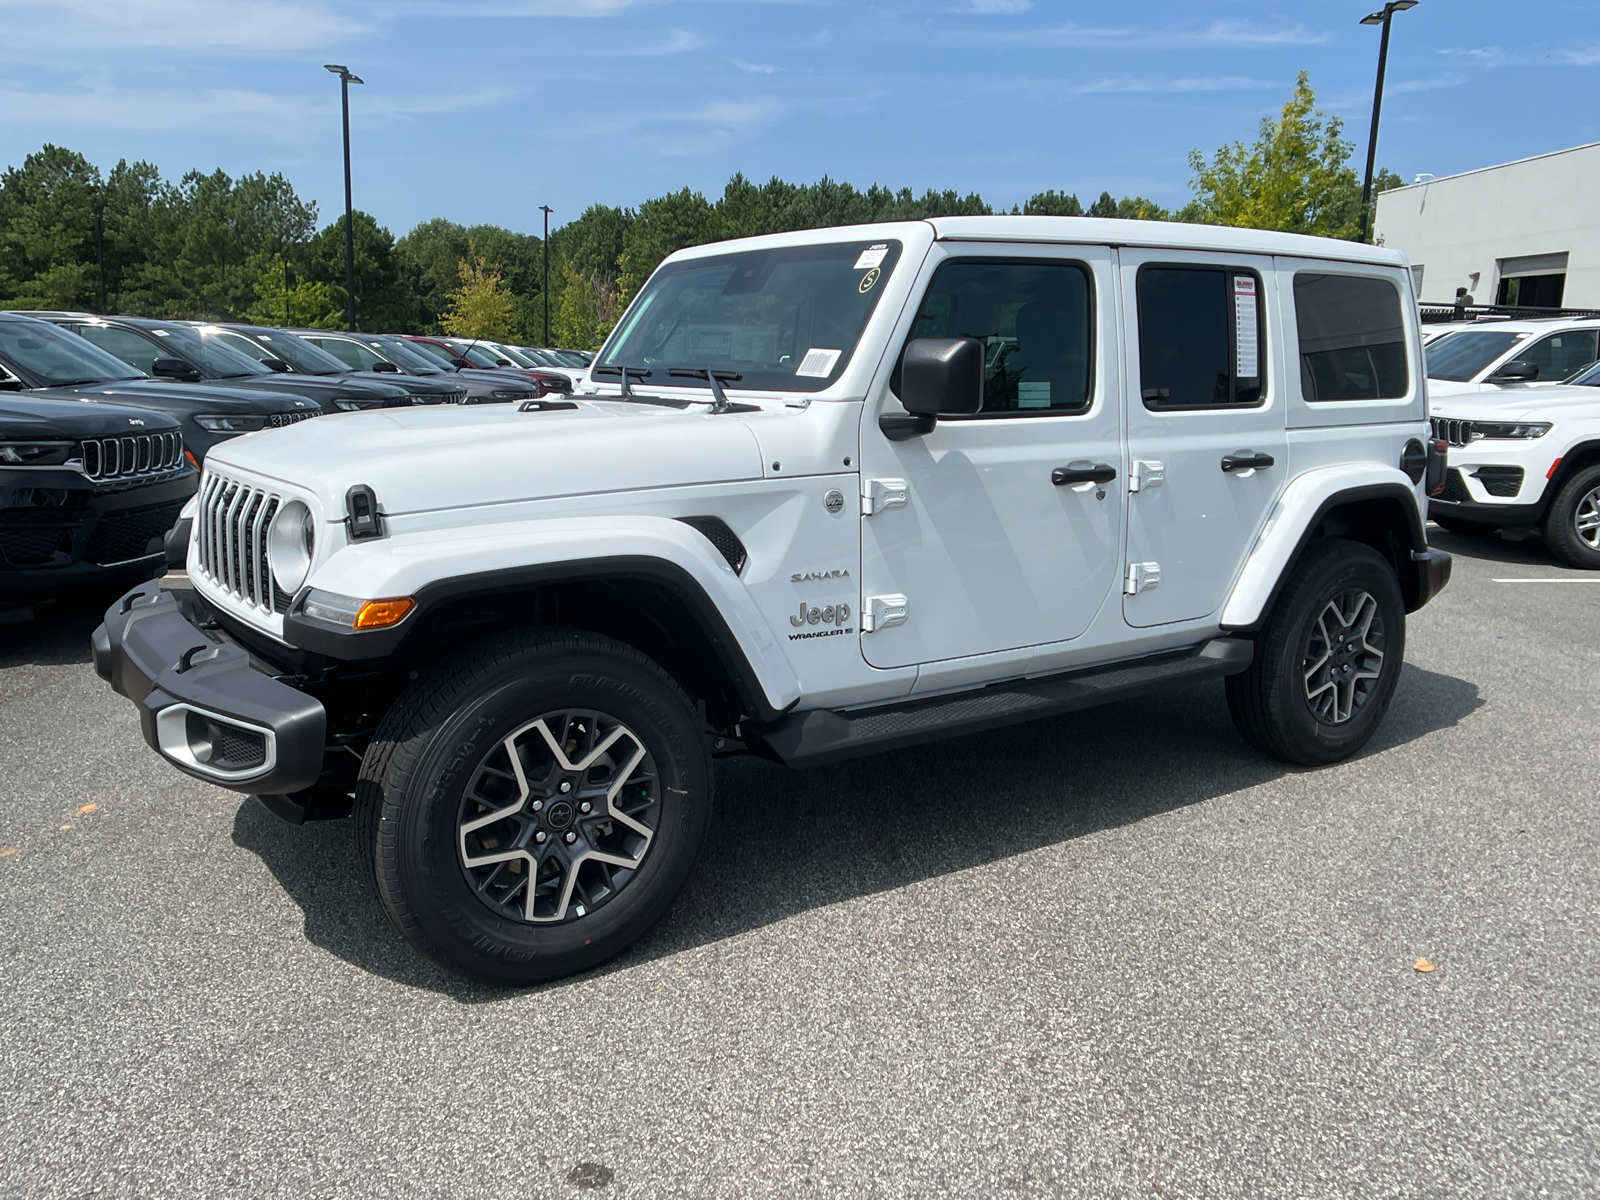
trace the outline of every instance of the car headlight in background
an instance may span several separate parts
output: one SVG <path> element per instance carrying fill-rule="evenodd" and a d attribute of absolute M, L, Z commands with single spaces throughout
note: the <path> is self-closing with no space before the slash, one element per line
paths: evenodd
<path fill-rule="evenodd" d="M 535 399 L 539 397 L 540 393 L 526 390 L 495 390 L 492 394 L 496 399 L 509 401 L 518 400 Z"/>
<path fill-rule="evenodd" d="M 300 588 L 309 574 L 315 545 L 315 520 L 309 508 L 302 501 L 294 500 L 284 505 L 275 516 L 267 536 L 267 557 L 275 581 L 283 591 L 292 594 Z"/>
<path fill-rule="evenodd" d="M 263 415 L 197 415 L 194 419 L 201 428 L 210 432 L 227 433 L 241 433 L 261 430 L 267 424 L 267 417 Z"/>
<path fill-rule="evenodd" d="M 1476 421 L 1473 424 L 1473 433 L 1479 437 L 1489 439 L 1512 439 L 1521 440 L 1532 439 L 1544 436 L 1552 427 L 1551 423 L 1530 422 L 1512 423 L 1503 423 Z"/>
<path fill-rule="evenodd" d="M 342 411 L 357 411 L 383 407 L 382 399 L 347 397 L 335 397 L 334 404 Z"/>
<path fill-rule="evenodd" d="M 0 441 L 0 466 L 52 466 L 64 464 L 72 457 L 74 442 L 18 442 Z"/>

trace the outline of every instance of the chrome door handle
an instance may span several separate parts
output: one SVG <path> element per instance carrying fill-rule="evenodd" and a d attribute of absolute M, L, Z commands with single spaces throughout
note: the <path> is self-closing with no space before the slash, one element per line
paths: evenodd
<path fill-rule="evenodd" d="M 1259 453 L 1252 450 L 1244 449 L 1222 457 L 1221 468 L 1224 473 L 1265 469 L 1275 465 L 1275 458 L 1269 454 Z"/>
<path fill-rule="evenodd" d="M 1103 484 L 1113 481 L 1116 477 L 1116 470 L 1110 465 L 1103 463 L 1091 463 L 1086 460 L 1053 469 L 1051 476 L 1052 483 L 1057 486 L 1088 483 Z"/>

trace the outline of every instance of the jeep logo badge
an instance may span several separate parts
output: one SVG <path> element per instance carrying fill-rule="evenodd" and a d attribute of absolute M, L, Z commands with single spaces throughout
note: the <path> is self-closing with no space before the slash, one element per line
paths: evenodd
<path fill-rule="evenodd" d="M 809 607 L 802 602 L 797 615 L 791 615 L 790 620 L 793 626 L 798 627 L 808 624 L 815 625 L 820 623 L 844 626 L 849 620 L 851 609 L 848 604 L 829 605 L 822 607 Z"/>

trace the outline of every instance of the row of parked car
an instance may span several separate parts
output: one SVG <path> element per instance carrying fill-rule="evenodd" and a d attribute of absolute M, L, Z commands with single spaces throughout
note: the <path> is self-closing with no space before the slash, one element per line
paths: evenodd
<path fill-rule="evenodd" d="M 221 441 L 333 413 L 428 404 L 510 403 L 572 392 L 588 367 L 585 352 L 545 350 L 454 338 L 267 328 L 253 325 L 106 317 L 77 312 L 0 312 L 0 623 L 26 620 L 37 602 L 87 584 L 127 585 L 159 573 L 167 566 L 163 539 L 194 490 L 207 453 Z"/>

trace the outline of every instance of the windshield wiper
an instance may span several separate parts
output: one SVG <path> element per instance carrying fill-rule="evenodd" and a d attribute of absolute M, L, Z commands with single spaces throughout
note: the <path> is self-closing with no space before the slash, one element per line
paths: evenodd
<path fill-rule="evenodd" d="M 742 374 L 732 371 L 719 371 L 709 368 L 690 368 L 686 369 L 669 369 L 669 377 L 689 378 L 706 381 L 713 396 L 710 413 L 720 414 L 732 411 L 734 407 L 728 399 L 721 385 L 722 382 L 742 382 Z"/>
<path fill-rule="evenodd" d="M 626 366 L 619 367 L 604 366 L 593 368 L 590 375 L 603 374 L 612 374 L 619 375 L 621 380 L 620 398 L 627 399 L 634 398 L 630 385 L 630 379 L 644 380 L 651 377 L 653 373 L 650 369 Z"/>

